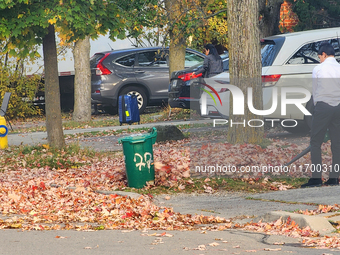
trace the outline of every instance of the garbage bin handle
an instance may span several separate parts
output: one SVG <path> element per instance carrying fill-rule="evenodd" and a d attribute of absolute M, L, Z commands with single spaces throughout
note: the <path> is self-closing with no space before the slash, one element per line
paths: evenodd
<path fill-rule="evenodd" d="M 129 140 L 125 142 L 130 142 L 128 143 L 132 144 L 138 143 L 145 142 L 145 139 L 141 139 L 137 140 Z M 119 140 L 118 138 L 118 143 L 121 144 L 122 143 L 124 138 L 120 138 Z"/>
<path fill-rule="evenodd" d="M 157 129 L 154 127 L 153 127 L 151 132 L 149 133 L 152 135 L 158 134 L 157 133 Z"/>
<path fill-rule="evenodd" d="M 143 143 L 144 143 L 146 139 L 141 139 L 139 140 L 129 141 L 130 144 Z"/>

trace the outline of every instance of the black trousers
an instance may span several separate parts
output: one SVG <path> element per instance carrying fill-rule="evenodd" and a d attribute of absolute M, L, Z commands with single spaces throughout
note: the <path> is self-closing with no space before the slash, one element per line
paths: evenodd
<path fill-rule="evenodd" d="M 312 174 L 312 178 L 322 178 L 322 172 L 329 171 L 329 178 L 339 178 L 340 164 L 340 104 L 336 106 L 332 106 L 326 103 L 322 102 L 317 102 L 316 106 L 315 104 L 312 120 L 311 141 L 311 155 L 312 167 L 309 169 L 313 169 Z M 328 128 L 331 141 L 332 161 L 332 166 L 322 165 L 321 150 L 321 146 L 323 141 Z"/>

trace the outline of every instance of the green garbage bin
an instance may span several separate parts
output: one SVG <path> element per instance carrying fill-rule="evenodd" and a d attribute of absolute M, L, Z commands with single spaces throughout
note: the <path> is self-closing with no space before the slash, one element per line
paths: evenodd
<path fill-rule="evenodd" d="M 157 131 L 155 127 L 153 127 L 151 132 L 146 134 L 141 134 L 133 135 L 119 139 L 123 146 L 123 151 L 125 158 L 126 171 L 128 183 L 128 187 L 139 188 L 143 188 L 147 182 L 155 179 L 155 175 L 153 161 L 153 145 L 156 141 L 157 135 Z"/>

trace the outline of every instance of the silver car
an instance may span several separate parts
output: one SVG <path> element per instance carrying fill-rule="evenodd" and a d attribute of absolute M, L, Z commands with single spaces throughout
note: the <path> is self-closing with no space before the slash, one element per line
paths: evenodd
<path fill-rule="evenodd" d="M 169 52 L 169 48 L 155 47 L 148 48 L 136 48 L 117 50 L 98 53 L 94 54 L 90 59 L 91 75 L 91 92 L 92 104 L 101 104 L 108 113 L 115 113 L 117 108 L 118 99 L 120 95 L 127 94 L 135 94 L 138 100 L 139 112 L 143 112 L 148 105 L 154 105 L 169 101 L 168 100 L 169 74 L 169 64 L 168 60 Z M 186 49 L 185 62 L 185 67 L 189 67 L 202 62 L 204 58 L 204 54 L 191 49 Z"/>
<path fill-rule="evenodd" d="M 278 119 L 282 121 L 290 119 L 295 125 L 282 125 L 284 129 L 290 132 L 303 132 L 309 130 L 311 120 L 311 116 L 303 113 L 300 108 L 293 104 L 287 105 L 285 114 L 282 114 L 281 103 L 281 93 L 282 89 L 289 90 L 292 88 L 302 88 L 312 93 L 312 72 L 315 66 L 319 64 L 318 51 L 320 45 L 324 42 L 328 42 L 332 44 L 335 49 L 336 54 L 335 58 L 340 62 L 340 27 L 335 28 L 321 29 L 271 36 L 261 40 L 262 48 L 262 76 L 263 98 L 263 109 L 270 109 L 273 104 L 273 89 L 277 89 L 277 106 L 275 111 L 265 116 L 266 119 Z M 201 103 L 202 116 L 214 118 L 218 117 L 223 118 L 228 118 L 229 114 L 229 101 L 230 91 L 223 89 L 223 83 L 227 84 L 229 81 L 229 73 L 225 72 L 206 82 L 213 87 L 215 86 L 218 95 L 211 93 L 212 97 L 202 94 L 206 101 Z M 290 93 L 285 96 L 291 99 L 296 99 L 303 98 L 302 93 Z M 313 107 L 312 100 L 302 104 L 310 111 Z M 216 103 L 220 97 L 223 104 Z"/>

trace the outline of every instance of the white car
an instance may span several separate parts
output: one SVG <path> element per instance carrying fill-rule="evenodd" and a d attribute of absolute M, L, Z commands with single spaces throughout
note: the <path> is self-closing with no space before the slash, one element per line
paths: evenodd
<path fill-rule="evenodd" d="M 340 27 L 335 28 L 321 29 L 271 36 L 261 40 L 262 48 L 261 52 L 262 58 L 262 75 L 263 97 L 263 109 L 271 109 L 273 101 L 273 90 L 277 90 L 277 98 L 278 100 L 276 110 L 264 116 L 267 119 L 293 120 L 297 124 L 291 125 L 282 125 L 288 132 L 301 132 L 309 129 L 311 120 L 311 116 L 305 114 L 300 108 L 293 104 L 287 104 L 285 115 L 281 111 L 281 92 L 283 88 L 289 91 L 298 88 L 306 89 L 312 94 L 312 70 L 319 63 L 318 52 L 319 46 L 324 42 L 328 42 L 332 44 L 335 49 L 336 54 L 335 58 L 340 62 Z M 223 88 L 223 84 L 228 84 L 229 80 L 229 72 L 224 72 L 216 76 L 205 81 L 206 84 L 216 88 L 217 94 L 211 93 L 211 89 L 204 89 L 210 93 L 203 92 L 200 101 L 201 115 L 205 117 L 216 118 L 223 118 L 227 119 L 229 116 L 229 101 L 230 91 Z M 306 97 L 311 95 L 295 92 L 297 93 L 287 93 L 287 98 L 300 98 L 306 108 L 310 110 L 313 105 Z M 222 99 L 220 104 L 218 95 Z M 245 101 L 247 99 L 245 94 Z"/>

